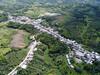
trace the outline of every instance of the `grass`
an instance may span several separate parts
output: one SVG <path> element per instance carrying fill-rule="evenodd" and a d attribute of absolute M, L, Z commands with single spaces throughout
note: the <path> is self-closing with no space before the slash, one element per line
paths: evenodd
<path fill-rule="evenodd" d="M 11 51 L 11 48 L 0 48 L 0 53 L 4 55 L 5 54 Z"/>
<path fill-rule="evenodd" d="M 6 27 L 8 24 L 7 22 L 4 22 L 0 23 L 0 68 L 1 66 L 0 71 L 0 75 L 7 75 L 16 65 L 20 64 L 20 62 L 24 59 L 26 55 L 29 50 L 28 48 L 27 48 L 30 42 L 29 36 L 31 35 L 27 32 L 25 32 L 25 34 L 24 38 L 23 38 L 26 45 L 25 50 L 24 48 L 22 49 L 13 49 L 10 47 L 11 39 L 12 41 L 12 36 L 16 33 L 16 29 L 14 29 Z"/>
<path fill-rule="evenodd" d="M 6 55 L 6 58 L 9 63 L 14 66 L 20 64 L 20 63 L 25 57 L 28 51 L 28 49 L 24 49 L 17 51 L 13 51 Z"/>
<path fill-rule="evenodd" d="M 26 46 L 28 46 L 31 40 L 30 39 L 30 33 L 26 32 L 25 31 L 24 38 L 24 42 Z"/>
<path fill-rule="evenodd" d="M 3 55 L 9 52 L 10 50 L 11 52 L 11 48 L 9 46 L 13 33 L 14 35 L 15 30 L 4 27 L 0 28 L 0 53 L 4 54 Z"/>
<path fill-rule="evenodd" d="M 45 50 L 44 55 L 45 62 L 48 63 L 52 64 L 52 59 L 49 57 L 48 52 L 50 50 L 46 49 L 48 50 Z"/>
<path fill-rule="evenodd" d="M 40 15 L 46 12 L 46 10 L 45 9 L 40 7 L 33 6 L 30 8 L 25 12 L 24 13 L 25 15 L 33 18 L 36 18 Z"/>
<path fill-rule="evenodd" d="M 0 24 L 0 28 L 8 25 L 8 23 L 6 22 L 1 22 Z"/>
<path fill-rule="evenodd" d="M 47 75 L 61 75 L 57 69 L 50 69 Z"/>
<path fill-rule="evenodd" d="M 24 49 L 20 50 L 14 51 L 16 50 L 14 50 L 9 53 L 5 55 L 5 58 L 4 57 L 3 55 L 2 59 L 5 59 L 5 60 L 0 61 L 0 68 L 1 66 L 0 71 L 0 75 L 7 75 L 13 68 L 19 64 L 20 64 L 20 63 L 25 57 L 28 51 L 28 49 Z M 0 56 L 2 56 L 1 54 Z"/>

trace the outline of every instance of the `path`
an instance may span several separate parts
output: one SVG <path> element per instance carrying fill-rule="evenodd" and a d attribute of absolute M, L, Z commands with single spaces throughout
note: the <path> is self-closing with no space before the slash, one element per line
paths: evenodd
<path fill-rule="evenodd" d="M 86 50 L 83 48 L 82 49 L 82 45 L 77 43 L 76 41 L 68 39 L 65 38 L 58 33 L 58 31 L 56 31 L 50 27 L 46 28 L 46 27 L 41 25 L 42 19 L 33 20 L 25 16 L 20 16 L 16 17 L 12 16 L 9 16 L 9 21 L 14 22 L 16 22 L 22 24 L 30 24 L 34 26 L 34 28 L 35 28 L 41 31 L 41 32 L 45 32 L 53 36 L 58 39 L 62 42 L 69 46 L 72 50 L 74 52 L 74 56 L 77 57 L 88 64 L 91 64 L 95 61 L 100 61 L 100 54 L 99 54 L 96 52 L 90 52 Z"/>
<path fill-rule="evenodd" d="M 16 70 L 20 67 L 24 69 L 26 69 L 28 64 L 29 64 L 29 62 L 33 59 L 34 51 L 36 51 L 36 47 L 38 43 L 37 41 L 33 41 L 30 46 L 30 49 L 28 53 L 27 54 L 27 55 L 23 61 L 11 71 L 8 75 L 16 75 L 18 70 Z"/>

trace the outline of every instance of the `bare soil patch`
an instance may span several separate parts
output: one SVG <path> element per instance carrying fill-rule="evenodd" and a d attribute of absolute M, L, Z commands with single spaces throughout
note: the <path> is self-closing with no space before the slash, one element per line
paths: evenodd
<path fill-rule="evenodd" d="M 11 47 L 14 48 L 24 48 L 25 46 L 24 38 L 25 34 L 26 33 L 22 30 L 18 30 L 17 32 L 13 37 L 11 43 Z"/>

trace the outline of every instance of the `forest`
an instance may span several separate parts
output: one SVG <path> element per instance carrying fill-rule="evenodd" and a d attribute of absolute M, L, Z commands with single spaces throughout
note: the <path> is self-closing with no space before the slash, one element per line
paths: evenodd
<path fill-rule="evenodd" d="M 51 27 L 55 30 L 59 32 L 60 35 L 68 39 L 71 39 L 76 41 L 80 44 L 82 44 L 82 47 L 90 52 L 93 51 L 100 53 L 100 6 L 98 0 L 84 0 L 88 2 L 84 3 L 84 1 L 78 0 L 63 0 L 63 3 L 62 0 L 21 0 L 0 0 L 0 75 L 6 75 L 16 66 L 23 60 L 29 50 L 28 46 L 32 41 L 30 38 L 31 35 L 36 35 L 35 39 L 41 42 L 41 44 L 36 48 L 38 49 L 35 53 L 33 59 L 29 64 L 27 68 L 27 69 L 18 68 L 19 70 L 17 74 L 18 75 L 100 75 L 100 62 L 95 61 L 94 64 L 91 65 L 84 62 L 80 63 L 77 63 L 74 58 L 71 61 L 71 62 L 75 67 L 76 68 L 72 69 L 68 66 L 68 63 L 65 55 L 69 53 L 71 50 L 67 45 L 61 42 L 57 39 L 50 35 L 49 35 L 46 33 L 41 32 L 33 27 L 32 25 L 16 23 L 12 22 L 7 22 L 8 18 L 8 12 L 12 14 L 14 16 L 26 16 L 32 19 L 36 19 L 35 20 L 40 18 L 44 20 L 43 21 L 41 24 L 46 27 Z M 23 38 L 25 45 L 25 47 L 20 49 L 21 48 L 13 48 L 10 46 L 11 40 L 12 42 L 12 37 L 16 34 L 18 30 L 22 30 L 25 32 L 25 36 Z M 49 12 L 52 13 L 59 13 L 62 15 L 54 16 L 43 16 L 41 17 L 39 16 Z"/>

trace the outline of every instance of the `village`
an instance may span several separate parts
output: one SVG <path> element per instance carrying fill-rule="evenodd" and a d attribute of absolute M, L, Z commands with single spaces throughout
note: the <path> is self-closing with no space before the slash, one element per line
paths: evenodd
<path fill-rule="evenodd" d="M 34 26 L 34 28 L 35 28 L 41 31 L 41 32 L 45 32 L 53 36 L 58 39 L 62 42 L 69 46 L 72 51 L 70 52 L 68 53 L 70 54 L 66 54 L 67 62 L 70 64 L 68 65 L 72 68 L 74 68 L 74 66 L 72 65 L 70 65 L 71 64 L 70 59 L 73 57 L 75 57 L 79 60 L 84 62 L 88 64 L 93 64 L 94 61 L 100 61 L 100 54 L 97 53 L 93 51 L 94 52 L 90 52 L 86 50 L 83 48 L 82 49 L 82 45 L 77 43 L 77 42 L 73 40 L 67 39 L 63 37 L 56 31 L 50 27 L 47 28 L 41 25 L 41 23 L 43 20 L 42 19 L 32 20 L 29 18 L 25 16 L 19 16 L 17 17 L 9 16 L 9 21 L 14 22 L 16 22 L 22 24 L 30 24 Z"/>

